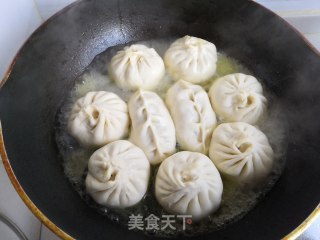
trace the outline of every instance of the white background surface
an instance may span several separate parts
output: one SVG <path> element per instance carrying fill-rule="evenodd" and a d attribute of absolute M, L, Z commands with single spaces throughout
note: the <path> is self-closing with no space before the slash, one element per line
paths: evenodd
<path fill-rule="evenodd" d="M 1 79 L 14 56 L 24 42 L 37 27 L 53 14 L 75 0 L 0 0 L 0 79 Z M 283 17 L 305 35 L 316 48 L 320 50 L 320 0 L 258 0 L 261 4 L 274 11 L 278 14 Z M 16 193 L 9 180 L 3 166 L 2 161 L 0 161 L 0 211 L 13 220 L 22 230 L 30 240 L 57 240 L 58 238 L 52 233 L 35 218 Z M 320 239 L 320 219 L 304 234 L 298 240 L 316 240 Z M 7 227 L 0 222 L 0 240 L 12 240 L 16 239 Z"/>

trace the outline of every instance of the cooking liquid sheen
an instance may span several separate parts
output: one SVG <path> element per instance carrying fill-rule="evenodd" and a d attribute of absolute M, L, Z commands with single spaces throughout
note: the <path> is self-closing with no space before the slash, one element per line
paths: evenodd
<path fill-rule="evenodd" d="M 87 164 L 90 157 L 94 150 L 88 150 L 82 147 L 68 134 L 67 127 L 69 114 L 73 105 L 78 98 L 83 97 L 88 91 L 106 91 L 113 92 L 127 102 L 133 92 L 120 89 L 108 75 L 108 64 L 113 56 L 125 46 L 123 45 L 110 48 L 97 56 L 95 58 L 82 75 L 78 77 L 73 88 L 59 112 L 57 116 L 56 129 L 56 138 L 62 161 L 64 171 L 74 188 L 88 205 L 111 220 L 121 224 L 128 228 L 130 216 L 139 214 L 145 218 L 152 214 L 159 218 L 158 223 L 159 229 L 146 230 L 147 224 L 145 220 L 143 233 L 161 237 L 176 237 L 182 235 L 193 236 L 222 228 L 228 224 L 239 219 L 255 206 L 258 202 L 268 191 L 272 187 L 279 177 L 285 164 L 285 154 L 286 150 L 285 139 L 284 118 L 282 115 L 281 107 L 272 94 L 268 93 L 266 87 L 264 87 L 264 94 L 268 100 L 268 115 L 258 126 L 267 136 L 274 151 L 274 160 L 273 171 L 266 181 L 253 189 L 237 185 L 223 178 L 224 189 L 220 208 L 214 213 L 197 222 L 187 221 L 183 225 L 183 221 L 175 216 L 171 216 L 175 221 L 171 224 L 177 229 L 166 228 L 161 230 L 163 215 L 172 215 L 164 210 L 157 202 L 154 195 L 154 183 L 158 166 L 152 167 L 150 181 L 148 190 L 142 201 L 135 206 L 124 209 L 114 209 L 102 206 L 94 202 L 92 198 L 86 193 L 84 182 L 87 172 Z M 219 77 L 229 74 L 238 72 L 249 74 L 251 73 L 235 60 L 223 53 L 218 53 L 217 71 L 215 76 L 202 86 L 208 91 L 213 81 Z M 152 47 L 162 56 L 173 40 L 168 39 L 164 40 L 154 40 L 137 43 Z M 167 90 L 174 82 L 167 73 L 164 78 L 155 90 L 164 99 Z M 185 224 L 185 230 L 182 229 Z"/>

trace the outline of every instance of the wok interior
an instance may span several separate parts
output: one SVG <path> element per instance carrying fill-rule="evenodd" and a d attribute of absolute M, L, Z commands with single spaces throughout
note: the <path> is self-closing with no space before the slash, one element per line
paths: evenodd
<path fill-rule="evenodd" d="M 122 238 L 141 239 L 148 237 L 132 231 L 128 231 L 108 220 L 88 207 L 79 197 L 63 174 L 55 141 L 53 127 L 58 109 L 72 87 L 77 76 L 81 74 L 97 54 L 114 45 L 157 38 L 177 38 L 188 34 L 206 39 L 215 43 L 217 47 L 239 61 L 264 82 L 265 86 L 277 96 L 279 103 L 284 107 L 289 129 L 287 163 L 281 178 L 271 191 L 254 209 L 241 220 L 224 229 L 202 236 L 203 239 L 221 238 L 228 239 L 238 238 L 267 239 L 281 238 L 302 222 L 318 203 L 320 195 L 317 191 L 320 180 L 320 162 L 318 158 L 319 124 L 317 118 L 320 108 L 319 86 L 320 66 L 319 56 L 312 51 L 301 38 L 280 19 L 252 2 L 242 1 L 172 1 L 166 0 L 148 1 L 138 0 L 100 1 L 92 2 L 81 2 L 56 17 L 38 30 L 25 45 L 18 56 L 11 75 L 1 91 L 0 98 L 0 110 L 7 153 L 13 170 L 22 187 L 30 198 L 45 215 L 65 232 L 78 239 L 103 239 L 107 236 Z"/>

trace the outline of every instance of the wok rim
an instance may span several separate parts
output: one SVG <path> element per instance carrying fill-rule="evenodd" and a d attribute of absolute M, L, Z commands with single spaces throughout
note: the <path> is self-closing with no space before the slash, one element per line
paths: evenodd
<path fill-rule="evenodd" d="M 23 189 L 15 175 L 10 163 L 5 147 L 4 138 L 2 130 L 1 119 L 0 120 L 0 154 L 4 167 L 12 185 L 19 196 L 34 215 L 48 228 L 55 234 L 59 237 L 66 240 L 77 240 L 71 236 L 60 228 L 52 221 L 36 206 Z M 18 50 L 6 71 L 0 83 L 0 90 L 4 86 L 8 79 L 10 75 L 18 57 L 21 53 L 22 49 L 28 44 L 29 39 L 40 31 L 50 22 L 55 18 L 74 6 L 83 1 L 80 0 L 76 0 L 53 15 L 45 21 L 36 29 L 32 33 L 25 41 L 22 46 Z M 289 233 L 281 239 L 283 240 L 294 240 L 304 232 L 320 215 L 320 202 L 306 219 L 302 223 Z M 314 52 L 320 59 L 320 51 L 316 49 L 314 45 L 300 32 L 293 26 L 281 17 L 269 9 L 257 2 L 249 0 L 254 4 L 261 8 L 270 13 L 280 21 L 282 21 L 285 25 L 296 33 L 298 37 L 302 39 L 311 51 Z"/>
<path fill-rule="evenodd" d="M 3 164 L 7 174 L 14 188 L 18 194 L 25 204 L 38 219 L 55 234 L 63 239 L 70 240 L 76 240 L 61 229 L 50 220 L 47 216 L 42 213 L 25 192 L 16 177 L 14 173 L 7 155 L 5 147 L 3 135 L 2 130 L 1 121 L 0 123 L 0 155 L 2 159 Z"/>

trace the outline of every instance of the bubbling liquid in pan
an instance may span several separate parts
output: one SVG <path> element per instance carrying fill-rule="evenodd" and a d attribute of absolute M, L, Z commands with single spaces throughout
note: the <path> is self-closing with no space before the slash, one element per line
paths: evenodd
<path fill-rule="evenodd" d="M 70 94 L 66 99 L 57 116 L 56 127 L 56 137 L 57 143 L 60 153 L 65 174 L 81 197 L 88 205 L 110 220 L 117 222 L 128 228 L 130 217 L 140 215 L 145 218 L 153 214 L 160 219 L 158 222 L 159 226 L 158 230 L 154 229 L 148 230 L 144 223 L 144 233 L 150 235 L 162 237 L 176 237 L 182 235 L 193 236 L 220 229 L 235 221 L 239 220 L 243 216 L 256 205 L 259 201 L 272 187 L 279 177 L 285 164 L 285 155 L 286 151 L 285 136 L 285 119 L 281 110 L 281 106 L 274 95 L 268 92 L 266 87 L 264 87 L 264 94 L 268 100 L 268 112 L 266 117 L 260 122 L 258 126 L 267 136 L 274 151 L 274 163 L 271 175 L 262 183 L 254 188 L 241 187 L 222 177 L 224 187 L 221 205 L 219 209 L 214 213 L 197 222 L 186 221 L 185 223 L 179 218 L 172 216 L 175 221 L 172 225 L 175 229 L 168 227 L 161 230 L 161 220 L 164 215 L 170 215 L 157 202 L 154 196 L 154 182 L 158 166 L 152 168 L 149 188 L 143 199 L 136 206 L 124 209 L 113 209 L 102 206 L 94 202 L 86 192 L 84 182 L 87 172 L 87 164 L 90 157 L 94 150 L 89 150 L 82 147 L 68 134 L 67 127 L 68 120 L 71 109 L 76 100 L 90 91 L 106 91 L 113 92 L 127 102 L 133 92 L 120 89 L 108 75 L 108 64 L 116 52 L 122 49 L 124 45 L 110 48 L 97 56 L 95 58 L 83 74 L 78 77 Z M 251 74 L 248 70 L 234 59 L 221 52 L 218 54 L 217 71 L 215 76 L 210 81 L 201 85 L 208 91 L 213 81 L 219 77 L 229 74 L 240 72 L 246 74 Z M 173 41 L 172 39 L 163 39 L 161 40 L 152 40 L 138 43 L 154 48 L 160 56 L 163 56 L 165 51 Z M 154 91 L 164 98 L 167 90 L 174 82 L 167 73 L 161 82 Z"/>

